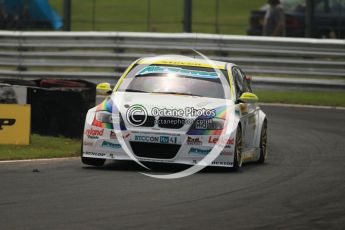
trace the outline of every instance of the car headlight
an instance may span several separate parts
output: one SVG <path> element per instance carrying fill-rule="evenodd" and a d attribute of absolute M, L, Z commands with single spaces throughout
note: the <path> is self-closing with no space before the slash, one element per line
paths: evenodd
<path fill-rule="evenodd" d="M 216 118 L 204 119 L 199 118 L 197 119 L 196 119 L 191 128 L 191 130 L 222 130 L 224 127 L 225 120 L 220 118 Z"/>
<path fill-rule="evenodd" d="M 107 123 L 112 124 L 112 114 L 110 112 L 104 111 L 99 111 L 97 112 L 96 113 L 96 120 L 103 123 Z"/>
<path fill-rule="evenodd" d="M 93 123 L 94 126 L 105 127 L 101 124 L 110 124 L 108 125 L 104 126 L 112 129 L 114 124 L 119 124 L 121 130 L 126 130 L 126 127 L 121 115 L 122 114 L 113 114 L 109 112 L 105 111 L 97 111 L 95 117 L 95 119 Z"/>

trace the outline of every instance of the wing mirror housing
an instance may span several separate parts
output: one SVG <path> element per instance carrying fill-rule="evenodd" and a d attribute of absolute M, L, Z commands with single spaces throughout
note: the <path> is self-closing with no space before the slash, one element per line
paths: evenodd
<path fill-rule="evenodd" d="M 97 94 L 100 95 L 110 95 L 112 93 L 112 89 L 109 83 L 99 83 L 96 87 Z"/>
<path fill-rule="evenodd" d="M 244 92 L 246 93 L 243 93 L 239 99 L 239 101 L 246 103 L 257 103 L 259 99 L 258 98 L 255 94 L 248 92 Z"/>

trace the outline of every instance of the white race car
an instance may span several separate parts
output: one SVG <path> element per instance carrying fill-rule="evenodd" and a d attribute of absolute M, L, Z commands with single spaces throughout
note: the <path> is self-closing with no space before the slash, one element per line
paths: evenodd
<path fill-rule="evenodd" d="M 258 98 L 252 91 L 250 84 L 250 80 L 239 67 L 234 64 L 179 56 L 166 55 L 155 57 L 139 59 L 129 66 L 112 90 L 109 83 L 102 83 L 97 86 L 98 91 L 108 95 L 101 104 L 89 110 L 86 118 L 83 139 L 81 160 L 85 165 L 102 166 L 106 159 L 115 160 L 134 160 L 141 163 L 148 162 L 153 162 L 195 165 L 201 162 L 210 166 L 231 167 L 235 169 L 240 168 L 243 162 L 254 161 L 263 163 L 267 156 L 267 119 L 265 113 L 261 111 L 257 104 Z M 212 153 L 213 157 L 207 158 Z"/>

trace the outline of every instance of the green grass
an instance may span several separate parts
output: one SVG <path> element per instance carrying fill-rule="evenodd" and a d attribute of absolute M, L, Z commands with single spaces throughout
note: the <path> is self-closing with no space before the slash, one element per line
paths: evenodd
<path fill-rule="evenodd" d="M 10 160 L 46 158 L 56 158 L 63 157 L 80 156 L 80 151 L 81 141 L 79 140 L 72 139 L 60 137 L 50 137 L 33 134 L 31 137 L 31 145 L 0 145 L 0 160 Z"/>
<path fill-rule="evenodd" d="M 151 4 L 150 11 L 150 20 L 148 20 L 148 0 L 96 0 L 98 1 L 88 0 L 72 0 L 72 30 L 77 31 L 87 31 L 91 30 L 102 31 L 145 31 L 170 32 L 182 32 L 183 28 L 183 0 L 150 0 Z M 249 20 L 250 11 L 258 8 L 264 4 L 266 0 L 247 1 L 239 0 L 219 0 L 219 32 L 223 34 L 246 34 L 246 30 Z M 192 14 L 193 28 L 193 32 L 206 33 L 215 33 L 216 9 L 216 1 L 204 0 L 193 0 L 193 10 Z M 62 16 L 62 0 L 48 0 L 58 11 Z M 93 2 L 95 2 L 95 7 L 93 7 Z"/>
<path fill-rule="evenodd" d="M 259 102 L 272 103 L 298 104 L 309 105 L 334 106 L 340 106 L 345 107 L 345 91 L 335 92 L 315 92 L 285 91 L 279 92 L 281 91 L 258 91 L 256 93 L 259 98 Z"/>

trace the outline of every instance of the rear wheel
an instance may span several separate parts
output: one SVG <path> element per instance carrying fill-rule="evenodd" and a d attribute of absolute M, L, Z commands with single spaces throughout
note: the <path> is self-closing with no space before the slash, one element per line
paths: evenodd
<path fill-rule="evenodd" d="M 105 161 L 105 159 L 93 158 L 83 157 L 83 145 L 82 143 L 81 150 L 81 160 L 83 164 L 95 166 L 99 167 L 104 165 Z"/>
<path fill-rule="evenodd" d="M 237 171 L 242 165 L 243 160 L 242 157 L 242 133 L 240 125 L 237 129 L 236 136 L 235 149 L 234 154 L 234 158 L 233 169 Z"/>
<path fill-rule="evenodd" d="M 258 163 L 264 163 L 267 157 L 267 121 L 265 120 L 262 127 L 260 139 L 260 157 L 258 161 Z"/>

